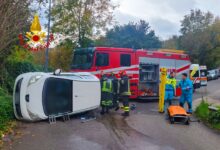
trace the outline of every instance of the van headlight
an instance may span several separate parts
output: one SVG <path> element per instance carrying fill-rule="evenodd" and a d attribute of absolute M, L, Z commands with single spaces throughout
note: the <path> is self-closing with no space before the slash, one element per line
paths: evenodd
<path fill-rule="evenodd" d="M 42 76 L 43 75 L 35 75 L 37 76 L 32 76 L 30 80 L 29 81 L 28 86 L 38 81 Z"/>

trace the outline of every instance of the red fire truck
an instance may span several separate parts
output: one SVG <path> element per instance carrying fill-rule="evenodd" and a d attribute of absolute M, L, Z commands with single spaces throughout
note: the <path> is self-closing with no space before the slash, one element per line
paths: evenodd
<path fill-rule="evenodd" d="M 109 73 L 114 72 L 119 79 L 118 73 L 124 69 L 130 78 L 130 85 L 132 94 L 131 98 L 148 99 L 158 99 L 159 93 L 159 80 L 160 68 L 164 67 L 168 69 L 168 72 L 175 71 L 177 76 L 176 76 L 178 81 L 181 77 L 181 73 L 185 72 L 189 74 L 189 71 L 191 63 L 188 55 L 183 53 L 182 51 L 172 50 L 148 50 L 140 49 L 136 50 L 128 48 L 101 47 L 95 47 L 91 48 L 76 49 L 74 52 L 74 57 L 71 71 L 91 72 L 99 77 L 102 70 L 105 73 Z"/>

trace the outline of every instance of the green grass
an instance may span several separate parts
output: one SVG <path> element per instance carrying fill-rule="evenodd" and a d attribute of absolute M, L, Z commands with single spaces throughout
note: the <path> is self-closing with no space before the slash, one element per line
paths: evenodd
<path fill-rule="evenodd" d="M 5 132 L 11 127 L 10 123 L 14 118 L 13 111 L 12 100 L 12 96 L 10 96 L 7 94 L 6 93 L 1 87 L 0 90 L 0 137 L 1 139 L 1 135 Z"/>
<path fill-rule="evenodd" d="M 219 129 L 220 131 L 220 124 L 213 124 L 213 128 L 215 129 Z"/>
<path fill-rule="evenodd" d="M 207 120 L 208 119 L 209 111 L 208 107 L 209 105 L 207 102 L 203 101 L 202 101 L 198 107 L 197 107 L 195 112 L 196 116 L 197 116 L 201 119 L 203 120 Z"/>
<path fill-rule="evenodd" d="M 204 101 L 202 101 L 196 109 L 195 113 L 197 117 L 201 119 L 205 124 L 212 128 L 220 130 L 220 109 L 217 111 L 210 111 L 208 107 L 210 106 L 210 104 Z M 220 108 L 220 106 L 215 106 L 218 108 Z"/>

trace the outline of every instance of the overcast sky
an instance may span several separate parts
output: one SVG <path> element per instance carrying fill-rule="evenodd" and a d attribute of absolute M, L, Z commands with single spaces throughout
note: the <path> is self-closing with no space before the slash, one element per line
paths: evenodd
<path fill-rule="evenodd" d="M 141 19 L 145 20 L 150 23 L 150 25 L 155 31 L 158 36 L 162 39 L 166 39 L 170 37 L 175 34 L 179 34 L 180 24 L 180 20 L 182 20 L 184 15 L 189 14 L 191 9 L 200 9 L 204 11 L 209 11 L 213 13 L 215 15 L 219 15 L 220 17 L 220 0 L 113 0 L 115 4 L 119 4 L 119 7 L 114 11 L 115 18 L 119 25 L 120 24 L 124 24 L 130 22 L 128 21 L 132 21 L 136 22 Z"/>

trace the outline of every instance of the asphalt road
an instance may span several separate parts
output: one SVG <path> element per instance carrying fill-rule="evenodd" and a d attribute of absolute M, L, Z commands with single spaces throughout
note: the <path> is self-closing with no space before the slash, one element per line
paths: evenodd
<path fill-rule="evenodd" d="M 131 112 L 131 116 L 127 118 L 120 117 L 120 112 L 113 112 L 109 115 L 100 116 L 98 113 L 95 113 L 98 119 L 84 123 L 81 123 L 80 119 L 75 115 L 70 121 L 65 122 L 59 121 L 55 124 L 50 125 L 46 121 L 34 123 L 24 123 L 20 122 L 15 136 L 12 138 L 13 140 L 6 143 L 3 149 L 8 150 L 8 149 L 19 150 L 86 150 L 90 149 L 95 150 L 215 150 L 220 149 L 220 134 L 208 128 L 201 123 L 196 122 L 192 122 L 189 126 L 177 124 L 173 125 L 169 124 L 169 122 L 165 120 L 165 115 L 157 113 L 157 108 L 158 104 L 155 102 L 144 102 L 140 103 L 134 102 L 130 102 L 136 104 L 137 108 Z M 203 96 L 208 96 L 220 100 L 220 80 L 216 80 L 208 83 L 208 87 L 196 91 L 194 95 L 194 99 L 200 98 Z"/>

